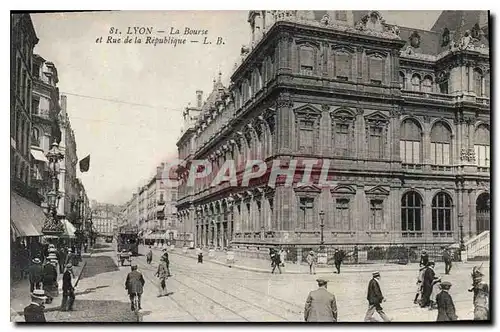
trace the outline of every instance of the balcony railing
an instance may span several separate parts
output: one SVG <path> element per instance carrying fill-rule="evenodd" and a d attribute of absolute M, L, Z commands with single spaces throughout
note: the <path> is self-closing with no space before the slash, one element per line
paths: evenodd
<path fill-rule="evenodd" d="M 402 167 L 403 169 L 412 170 L 422 170 L 423 166 L 420 164 L 412 164 L 402 163 Z"/>
<path fill-rule="evenodd" d="M 423 232 L 419 231 L 408 231 L 406 232 L 402 232 L 402 237 L 405 238 L 422 238 L 423 236 Z"/>
<path fill-rule="evenodd" d="M 447 102 L 452 102 L 454 98 L 452 95 L 437 93 L 432 92 L 416 91 L 406 90 L 402 90 L 402 94 L 404 97 L 421 98 L 426 99 L 437 100 Z"/>
<path fill-rule="evenodd" d="M 436 238 L 452 238 L 453 236 L 453 232 L 449 231 L 433 231 L 432 234 L 433 237 Z"/>

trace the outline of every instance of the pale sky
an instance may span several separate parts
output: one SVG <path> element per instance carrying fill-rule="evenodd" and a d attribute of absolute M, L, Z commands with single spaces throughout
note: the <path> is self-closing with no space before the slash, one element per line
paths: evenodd
<path fill-rule="evenodd" d="M 250 34 L 246 11 L 168 11 L 132 11 L 128 12 L 113 12 L 37 14 L 31 15 L 39 41 L 34 52 L 54 63 L 58 70 L 60 93 L 67 94 L 68 112 L 77 142 L 77 154 L 80 159 L 91 154 L 91 164 L 89 173 L 77 174 L 82 180 L 90 199 L 113 204 L 123 204 L 131 197 L 133 189 L 148 180 L 162 160 L 175 158 L 177 152 L 176 143 L 182 124 L 182 111 L 189 102 L 194 104 L 195 90 L 202 89 L 205 97 L 212 89 L 212 81 L 220 68 L 225 86 L 237 59 L 242 45 L 248 43 Z M 146 26 L 168 31 L 174 26 L 182 31 L 186 28 L 208 30 L 207 38 L 215 40 L 212 45 L 193 44 L 179 45 L 175 49 L 172 45 L 120 44 L 96 44 L 96 39 L 102 35 L 105 40 L 111 27 L 123 30 L 124 37 L 128 26 Z M 380 11 L 386 22 L 414 28 L 430 29 L 441 11 Z M 147 107 L 80 97 L 73 94 L 123 101 L 134 104 L 143 104 Z M 214 45 L 218 35 L 225 39 L 225 45 L 219 46 Z"/>

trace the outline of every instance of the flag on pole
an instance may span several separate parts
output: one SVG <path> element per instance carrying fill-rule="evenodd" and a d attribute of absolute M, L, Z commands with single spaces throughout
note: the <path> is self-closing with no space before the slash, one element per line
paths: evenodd
<path fill-rule="evenodd" d="M 90 164 L 90 155 L 88 155 L 88 156 L 82 159 L 79 163 L 80 171 L 83 172 L 87 172 L 89 170 Z"/>

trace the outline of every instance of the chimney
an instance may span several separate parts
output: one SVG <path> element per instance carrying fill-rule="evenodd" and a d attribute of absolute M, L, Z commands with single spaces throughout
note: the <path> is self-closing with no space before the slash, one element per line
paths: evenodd
<path fill-rule="evenodd" d="M 196 104 L 197 106 L 195 107 L 200 108 L 202 107 L 203 94 L 203 91 L 199 90 L 197 90 L 196 93 L 197 99 Z"/>

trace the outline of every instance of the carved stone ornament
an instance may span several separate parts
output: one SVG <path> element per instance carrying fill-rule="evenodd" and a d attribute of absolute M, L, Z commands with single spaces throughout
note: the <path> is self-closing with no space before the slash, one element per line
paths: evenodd
<path fill-rule="evenodd" d="M 420 46 L 421 39 L 419 34 L 417 33 L 419 32 L 414 31 L 410 37 L 409 39 L 410 45 L 411 46 L 414 48 L 419 48 Z"/>
<path fill-rule="evenodd" d="M 461 155 L 460 159 L 463 161 L 467 161 L 469 160 L 468 156 L 468 152 L 467 148 L 462 148 L 461 151 Z"/>
<path fill-rule="evenodd" d="M 474 148 L 469 148 L 468 151 L 468 160 L 469 162 L 473 162 L 473 164 L 476 160 L 475 152 Z"/>
<path fill-rule="evenodd" d="M 323 104 L 321 107 L 323 111 L 328 112 L 330 110 L 330 106 L 326 104 Z"/>
<path fill-rule="evenodd" d="M 477 39 L 475 40 L 480 40 L 483 33 L 481 29 L 480 28 L 478 23 L 476 23 L 473 27 L 471 31 L 471 34 L 472 38 Z"/>
<path fill-rule="evenodd" d="M 448 46 L 450 43 L 450 32 L 448 28 L 444 28 L 442 36 L 442 40 L 441 45 L 443 47 Z"/>
<path fill-rule="evenodd" d="M 326 14 L 326 16 L 325 14 L 321 20 L 321 23 L 325 25 L 328 25 L 330 22 L 330 18 L 328 14 Z"/>

